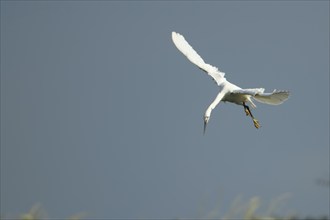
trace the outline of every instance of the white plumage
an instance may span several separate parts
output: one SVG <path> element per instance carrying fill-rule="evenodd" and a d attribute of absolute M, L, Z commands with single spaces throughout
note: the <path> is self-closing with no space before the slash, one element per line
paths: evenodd
<path fill-rule="evenodd" d="M 197 66 L 202 70 L 208 74 L 216 83 L 220 87 L 220 91 L 215 99 L 207 109 L 204 115 L 204 134 L 205 132 L 206 126 L 210 118 L 212 110 L 222 101 L 227 102 L 231 102 L 243 106 L 245 113 L 253 118 L 254 126 L 258 129 L 260 126 L 258 120 L 255 119 L 252 114 L 247 103 L 251 105 L 252 107 L 256 107 L 251 98 L 259 102 L 272 105 L 278 105 L 282 103 L 289 98 L 289 91 L 279 91 L 275 90 L 270 93 L 264 93 L 264 88 L 257 88 L 243 89 L 233 84 L 226 80 L 224 71 L 223 73 L 216 67 L 206 63 L 204 61 L 198 54 L 189 44 L 181 34 L 172 31 L 172 39 L 175 45 L 181 53 L 182 52 L 188 59 L 188 60 Z"/>

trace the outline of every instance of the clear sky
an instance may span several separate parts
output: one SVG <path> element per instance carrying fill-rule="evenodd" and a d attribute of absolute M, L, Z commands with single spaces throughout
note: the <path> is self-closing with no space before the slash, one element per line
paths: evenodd
<path fill-rule="evenodd" d="M 240 195 L 245 202 L 254 196 L 260 196 L 262 203 L 261 212 L 265 211 L 270 201 L 284 194 L 290 196 L 285 205 L 275 212 L 281 215 L 295 213 L 301 216 L 329 215 L 329 188 L 316 184 L 318 178 L 329 179 L 329 1 L 157 1 L 1 1 L 1 213 L 11 215 L 24 212 L 39 202 L 52 218 L 66 217 L 77 212 L 87 212 L 89 217 L 110 218 L 162 217 L 169 218 L 200 217 L 219 207 L 220 217 L 227 212 L 233 200 Z M 187 60 L 175 47 L 171 39 L 172 30 L 181 33 L 206 61 L 224 71 L 228 80 L 244 88 L 265 87 L 267 91 L 286 89 L 291 91 L 291 99 L 279 106 L 259 105 L 252 111 L 263 127 L 255 129 L 250 118 L 246 117 L 242 107 L 232 104 L 222 103 L 214 110 L 205 136 L 203 136 L 203 113 L 218 93 L 218 88 L 210 78 Z"/>

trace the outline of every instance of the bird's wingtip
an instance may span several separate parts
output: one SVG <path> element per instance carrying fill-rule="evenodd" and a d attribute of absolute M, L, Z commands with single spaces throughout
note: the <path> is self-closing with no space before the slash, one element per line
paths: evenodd
<path fill-rule="evenodd" d="M 171 37 L 172 35 L 172 39 L 174 42 L 174 38 L 175 38 L 177 33 L 173 31 L 172 32 Z"/>
<path fill-rule="evenodd" d="M 177 37 L 175 38 L 179 37 L 183 37 L 180 33 L 173 31 L 172 32 L 172 38 Z"/>

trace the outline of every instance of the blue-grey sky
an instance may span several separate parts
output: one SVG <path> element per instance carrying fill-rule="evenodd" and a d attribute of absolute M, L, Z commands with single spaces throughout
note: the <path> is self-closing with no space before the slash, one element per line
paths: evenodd
<path fill-rule="evenodd" d="M 11 215 L 25 212 L 38 202 L 54 218 L 66 217 L 77 212 L 86 212 L 91 218 L 126 218 L 147 217 L 152 218 L 201 217 L 219 206 L 220 216 L 226 213 L 234 199 L 240 195 L 245 202 L 254 196 L 260 196 L 262 203 L 261 212 L 265 211 L 270 201 L 284 194 L 291 195 L 284 207 L 276 211 L 280 216 L 295 213 L 301 216 L 329 215 L 329 188 L 315 184 L 318 178 L 329 179 L 329 1 L 182 1 L 178 2 L 166 1 L 155 2 L 145 1 L 1 1 L 1 214 Z M 206 61 L 224 71 L 228 80 L 244 88 L 265 87 L 267 91 L 286 89 L 291 91 L 291 99 L 279 106 L 259 105 L 252 111 L 263 127 L 255 129 L 250 118 L 246 117 L 242 107 L 222 102 L 214 111 L 205 136 L 203 136 L 203 113 L 218 93 L 218 88 L 210 78 L 192 64 L 176 49 L 171 40 L 171 31 L 180 32 Z"/>

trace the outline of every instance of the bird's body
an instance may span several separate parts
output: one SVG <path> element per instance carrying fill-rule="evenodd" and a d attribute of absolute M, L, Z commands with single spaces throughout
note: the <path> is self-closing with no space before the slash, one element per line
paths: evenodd
<path fill-rule="evenodd" d="M 275 90 L 271 93 L 264 93 L 264 88 L 243 89 L 232 83 L 228 81 L 225 77 L 225 73 L 218 70 L 218 68 L 206 63 L 189 44 L 182 35 L 172 31 L 172 39 L 176 47 L 194 64 L 209 75 L 216 83 L 220 89 L 218 94 L 215 99 L 210 105 L 205 112 L 204 117 L 204 131 L 205 133 L 206 126 L 210 118 L 212 110 L 218 105 L 221 101 L 234 103 L 240 105 L 242 105 L 247 116 L 251 116 L 252 119 L 256 128 L 260 128 L 259 122 L 253 116 L 250 110 L 248 104 L 252 107 L 256 107 L 252 100 L 253 99 L 260 102 L 267 104 L 273 105 L 277 105 L 283 103 L 289 96 L 289 91 L 279 91 Z"/>
<path fill-rule="evenodd" d="M 238 86 L 227 81 L 225 81 L 221 87 L 220 85 L 220 89 L 219 93 L 224 93 L 224 96 L 221 101 L 225 102 L 229 102 L 234 103 L 238 105 L 243 105 L 243 103 L 249 103 L 252 107 L 256 107 L 256 106 L 253 102 L 250 94 L 245 94 L 234 92 L 237 91 L 242 91 L 242 88 L 238 87 Z M 261 91 L 263 89 L 253 89 L 253 91 L 255 90 L 259 90 Z"/>

